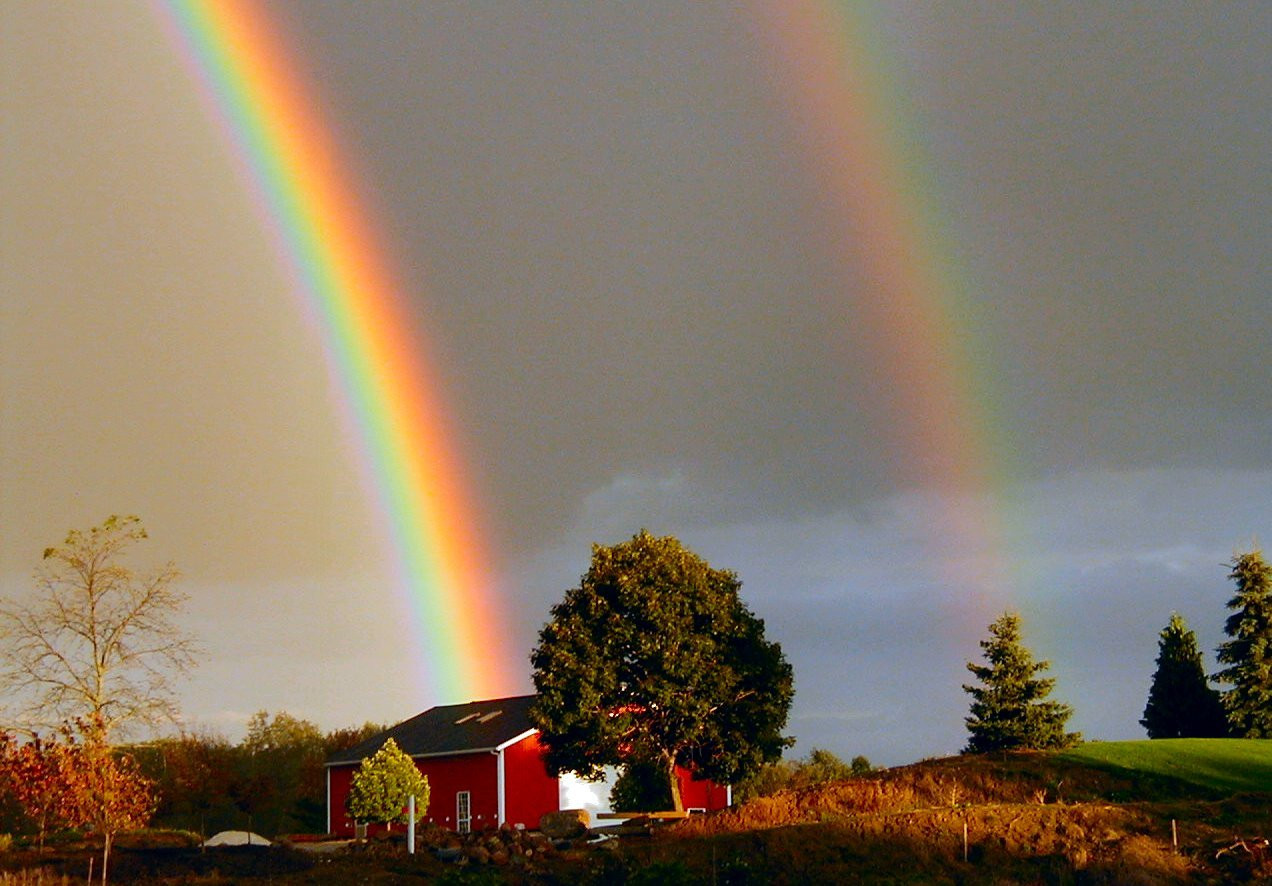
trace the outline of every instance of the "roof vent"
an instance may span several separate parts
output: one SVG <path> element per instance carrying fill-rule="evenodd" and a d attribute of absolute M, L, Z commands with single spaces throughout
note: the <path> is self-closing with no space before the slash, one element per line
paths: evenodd
<path fill-rule="evenodd" d="M 487 723 L 502 714 L 502 710 L 498 710 L 496 711 L 482 715 L 478 719 L 478 723 Z"/>

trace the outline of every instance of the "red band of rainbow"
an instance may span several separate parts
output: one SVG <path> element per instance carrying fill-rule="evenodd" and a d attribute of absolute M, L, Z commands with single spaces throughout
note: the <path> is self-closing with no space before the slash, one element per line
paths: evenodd
<path fill-rule="evenodd" d="M 396 580 L 412 608 L 426 698 L 440 704 L 506 694 L 524 682 L 511 665 L 500 605 L 486 570 L 487 561 L 462 466 L 452 450 L 449 424 L 420 341 L 365 210 L 312 90 L 306 89 L 278 32 L 251 0 L 156 0 L 159 12 L 193 72 L 255 198 L 266 227 L 304 305 L 317 326 L 363 466 L 390 534 Z"/>

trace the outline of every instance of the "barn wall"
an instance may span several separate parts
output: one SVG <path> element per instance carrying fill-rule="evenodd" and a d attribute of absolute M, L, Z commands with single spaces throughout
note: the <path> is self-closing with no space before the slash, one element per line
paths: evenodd
<path fill-rule="evenodd" d="M 537 829 L 540 817 L 546 812 L 555 811 L 559 808 L 559 792 L 557 779 L 548 774 L 541 756 L 542 749 L 536 733 L 505 749 L 505 821 L 514 826 L 521 824 L 528 829 Z"/>
<path fill-rule="evenodd" d="M 498 822 L 497 789 L 497 757 L 489 752 L 466 754 L 417 760 L 417 765 L 430 782 L 430 804 L 423 821 L 433 823 L 450 830 L 456 829 L 456 794 L 461 791 L 469 791 L 472 818 L 471 827 L 474 831 L 497 827 Z"/>
<path fill-rule="evenodd" d="M 683 804 L 686 809 L 701 808 L 709 811 L 726 808 L 728 804 L 728 791 L 726 786 L 719 785 L 710 780 L 694 780 L 691 771 L 683 767 L 677 767 Z"/>
<path fill-rule="evenodd" d="M 465 790 L 469 791 L 473 831 L 497 827 L 497 776 L 495 755 L 488 752 L 415 760 L 417 767 L 429 780 L 430 802 L 420 822 L 431 822 L 452 830 L 456 827 L 456 793 Z M 331 781 L 329 814 L 332 832 L 338 836 L 353 837 L 356 826 L 345 810 L 345 803 L 357 764 L 329 767 Z M 374 834 L 384 831 L 383 826 L 371 825 L 368 832 Z M 395 831 L 403 827 L 397 824 Z"/>
<path fill-rule="evenodd" d="M 350 837 L 354 835 L 354 823 L 347 814 L 345 804 L 349 793 L 352 777 L 358 768 L 357 764 L 328 767 L 330 781 L 328 819 L 331 832 L 336 835 Z"/>

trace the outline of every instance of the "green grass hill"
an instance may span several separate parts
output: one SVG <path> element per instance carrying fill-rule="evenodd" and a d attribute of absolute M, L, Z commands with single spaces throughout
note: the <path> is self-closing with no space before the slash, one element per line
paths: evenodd
<path fill-rule="evenodd" d="M 1272 793 L 1272 739 L 1158 739 L 1154 740 L 1110 742 L 1091 742 L 1057 754 L 1058 758 L 1109 772 L 1136 773 L 1168 777 L 1223 793 L 1262 792 Z"/>

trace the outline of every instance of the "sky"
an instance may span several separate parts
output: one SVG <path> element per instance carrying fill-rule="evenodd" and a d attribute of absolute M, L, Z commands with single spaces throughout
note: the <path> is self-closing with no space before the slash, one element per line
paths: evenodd
<path fill-rule="evenodd" d="M 795 667 L 794 755 L 819 747 L 889 765 L 957 752 L 966 740 L 967 670 L 992 619 L 1010 608 L 1087 739 L 1138 739 L 1160 631 L 1177 610 L 1196 631 L 1210 668 L 1232 590 L 1225 563 L 1272 536 L 1272 276 L 1269 271 L 1272 8 L 1265 3 L 1116 5 L 877 3 L 870 13 L 832 4 L 267 2 L 263 4 L 330 125 L 396 279 L 450 422 L 512 637 L 492 654 L 524 665 L 551 608 L 587 569 L 592 543 L 616 544 L 643 528 L 669 535 L 743 580 L 742 596 Z M 43 549 L 115 512 L 141 515 L 150 533 L 136 564 L 177 563 L 189 602 L 183 618 L 207 652 L 178 694 L 188 724 L 238 737 L 253 710 L 286 711 L 328 728 L 403 719 L 434 703 L 416 679 L 422 653 L 389 573 L 384 532 L 323 346 L 270 242 L 246 183 L 155 7 L 147 3 L 55 4 L 16 0 L 0 11 L 0 120 L 0 595 L 26 599 Z M 918 299 L 899 298 L 883 260 L 928 282 Z M 889 252 L 886 219 L 911 220 Z M 865 131 L 843 104 L 865 95 Z"/>

